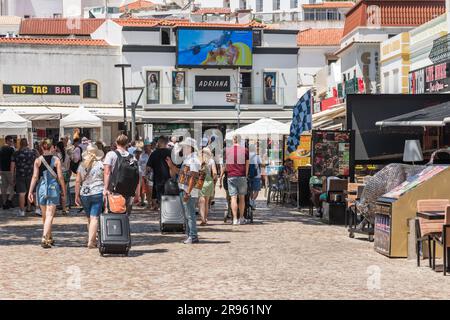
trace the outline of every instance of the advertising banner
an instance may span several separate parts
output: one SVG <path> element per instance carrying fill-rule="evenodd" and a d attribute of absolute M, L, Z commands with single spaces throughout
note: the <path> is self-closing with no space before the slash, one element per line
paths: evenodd
<path fill-rule="evenodd" d="M 203 68 L 208 67 L 218 68 L 229 67 L 252 67 L 253 34 L 252 30 L 234 30 L 206 29 L 179 29 L 177 35 L 177 67 L 199 67 Z"/>

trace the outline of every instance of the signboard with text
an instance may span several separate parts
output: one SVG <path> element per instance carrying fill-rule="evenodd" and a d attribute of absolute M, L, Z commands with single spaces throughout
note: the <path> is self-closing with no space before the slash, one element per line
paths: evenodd
<path fill-rule="evenodd" d="M 37 85 L 9 84 L 5 84 L 3 87 L 3 94 L 18 95 L 50 95 L 75 96 L 80 95 L 80 86 L 64 85 Z"/>
<path fill-rule="evenodd" d="M 195 76 L 195 91 L 200 92 L 230 92 L 230 76 Z"/>
<path fill-rule="evenodd" d="M 446 62 L 433 65 L 411 72 L 409 76 L 409 85 L 410 93 L 414 94 L 427 93 L 439 93 L 446 92 L 450 91 L 450 62 Z"/>

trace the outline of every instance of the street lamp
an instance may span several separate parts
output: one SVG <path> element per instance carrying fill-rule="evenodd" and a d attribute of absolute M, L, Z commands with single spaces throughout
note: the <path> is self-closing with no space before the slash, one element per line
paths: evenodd
<path fill-rule="evenodd" d="M 127 118 L 126 111 L 127 107 L 126 102 L 126 96 L 125 77 L 125 68 L 131 68 L 131 64 L 116 64 L 115 67 L 117 68 L 121 68 L 122 72 L 122 86 L 123 98 L 123 102 L 124 122 L 124 133 L 126 136 L 127 132 Z"/>

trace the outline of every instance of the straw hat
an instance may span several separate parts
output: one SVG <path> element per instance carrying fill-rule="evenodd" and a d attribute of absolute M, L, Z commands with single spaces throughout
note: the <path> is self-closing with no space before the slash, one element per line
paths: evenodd
<path fill-rule="evenodd" d="M 103 159 L 104 155 L 104 153 L 103 151 L 98 149 L 98 147 L 94 144 L 89 144 L 86 149 L 87 150 L 83 152 L 82 156 L 85 160 L 86 159 L 89 157 L 94 157 L 98 160 L 99 160 Z"/>
<path fill-rule="evenodd" d="M 179 146 L 183 147 L 185 146 L 194 148 L 194 149 L 197 153 L 198 149 L 197 144 L 195 140 L 193 138 L 189 137 L 188 137 L 183 140 L 183 141 L 178 144 Z"/>

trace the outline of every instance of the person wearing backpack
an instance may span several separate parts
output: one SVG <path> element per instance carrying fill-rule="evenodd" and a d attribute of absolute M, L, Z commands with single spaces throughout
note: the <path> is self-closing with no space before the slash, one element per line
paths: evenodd
<path fill-rule="evenodd" d="M 136 194 L 139 194 L 139 189 L 140 185 L 139 180 L 139 168 L 137 160 L 127 151 L 128 139 L 127 135 L 121 134 L 116 140 L 117 148 L 115 151 L 111 151 L 106 154 L 104 161 L 104 189 L 103 194 L 106 198 L 111 194 L 118 194 L 124 197 L 125 199 L 127 209 L 126 212 L 129 216 L 131 212 L 132 206 L 132 201 Z"/>
<path fill-rule="evenodd" d="M 62 171 L 61 161 L 54 154 L 54 148 L 51 139 L 46 139 L 41 143 L 42 155 L 35 160 L 33 174 L 28 194 L 28 200 L 32 203 L 35 201 L 33 192 L 36 186 L 36 197 L 41 208 L 43 223 L 43 235 L 41 245 L 44 248 L 51 248 L 54 244 L 52 236 L 52 225 L 56 210 L 56 206 L 59 205 L 61 197 L 65 198 L 66 192 L 66 188 Z"/>
<path fill-rule="evenodd" d="M 75 203 L 79 206 L 83 206 L 88 222 L 88 248 L 93 249 L 97 247 L 96 238 L 100 214 L 102 213 L 103 204 L 104 176 L 104 166 L 102 161 L 104 156 L 103 151 L 98 149 L 98 147 L 94 144 L 89 144 L 83 154 L 83 161 L 79 167 L 76 179 L 75 190 Z"/>
<path fill-rule="evenodd" d="M 73 150 L 70 159 L 70 169 L 73 174 L 77 174 L 78 168 L 82 160 L 82 148 L 80 145 L 80 139 L 76 136 L 73 141 Z"/>

